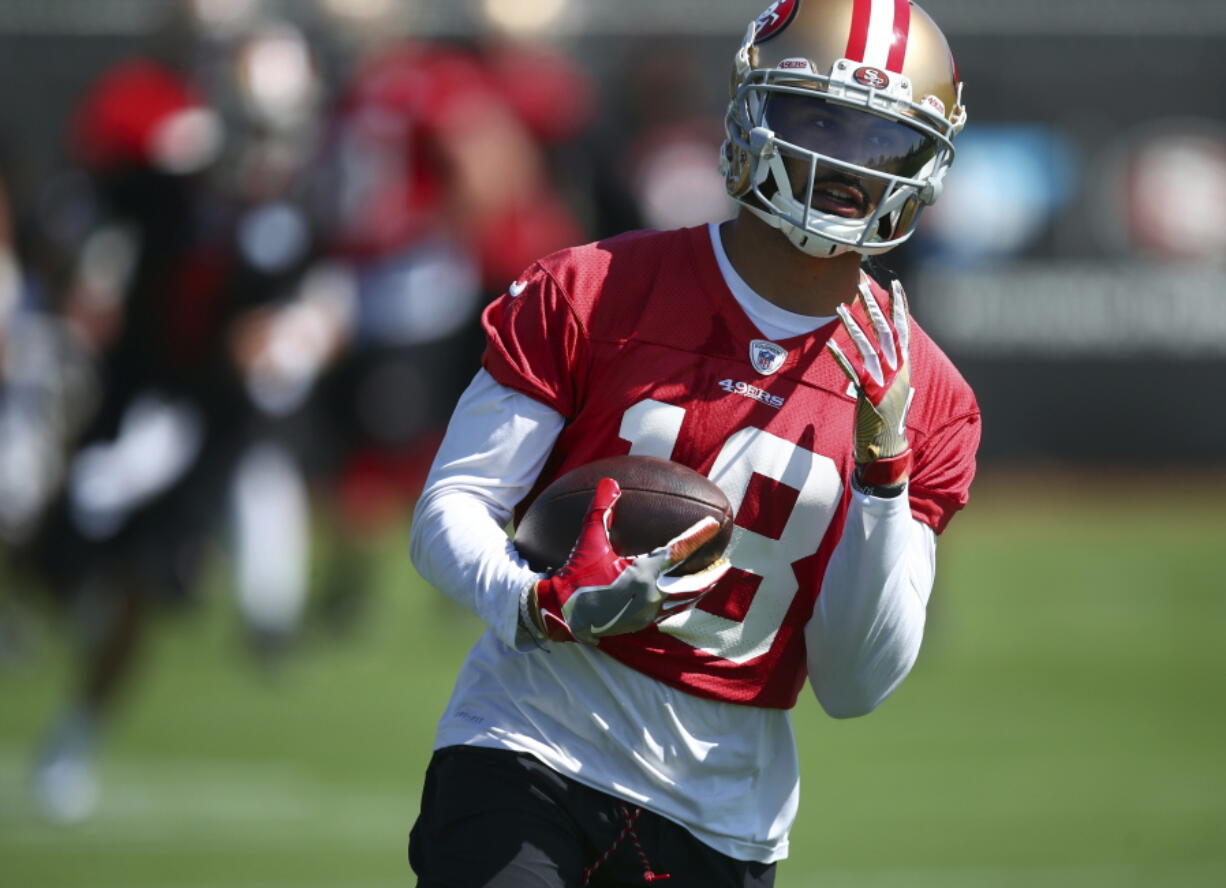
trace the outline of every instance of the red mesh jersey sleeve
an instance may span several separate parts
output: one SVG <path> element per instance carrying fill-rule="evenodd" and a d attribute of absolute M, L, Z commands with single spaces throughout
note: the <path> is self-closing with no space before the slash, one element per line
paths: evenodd
<path fill-rule="evenodd" d="M 913 515 L 933 528 L 938 534 L 943 531 L 956 512 L 967 504 L 969 497 L 969 489 L 976 470 L 976 453 L 980 438 L 981 423 L 978 411 L 974 410 L 954 418 L 938 428 L 920 442 L 915 452 L 915 464 L 910 481 L 910 498 Z"/>
<path fill-rule="evenodd" d="M 569 419 L 575 415 L 586 375 L 587 353 L 587 335 L 566 296 L 553 278 L 537 263 L 512 284 L 505 293 L 487 307 L 482 318 L 487 341 L 482 365 L 501 384 L 541 401 Z"/>

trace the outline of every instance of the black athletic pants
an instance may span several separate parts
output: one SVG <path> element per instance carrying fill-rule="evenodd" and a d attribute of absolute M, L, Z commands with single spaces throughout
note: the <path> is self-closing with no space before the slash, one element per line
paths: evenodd
<path fill-rule="evenodd" d="M 482 747 L 452 746 L 436 751 L 427 770 L 420 813 L 409 839 L 409 860 L 422 888 L 627 888 L 666 880 L 662 888 L 772 888 L 776 866 L 732 859 L 703 844 L 682 827 L 662 817 L 557 774 L 530 755 Z"/>

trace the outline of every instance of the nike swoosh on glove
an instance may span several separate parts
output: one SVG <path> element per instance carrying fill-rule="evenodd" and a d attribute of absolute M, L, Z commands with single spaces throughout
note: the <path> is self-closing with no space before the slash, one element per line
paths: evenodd
<path fill-rule="evenodd" d="M 576 543 L 563 567 L 535 583 L 534 593 L 538 627 L 551 640 L 597 644 L 600 638 L 638 631 L 696 604 L 731 567 L 723 557 L 697 573 L 674 576 L 667 572 L 680 565 L 719 531 L 719 523 L 711 517 L 704 518 L 664 545 L 648 553 L 635 556 L 618 556 L 611 543 L 610 534 L 616 503 L 622 493 L 617 481 L 606 477 L 599 482 Z"/>
<path fill-rule="evenodd" d="M 910 384 L 909 341 L 909 317 L 906 298 L 900 284 L 894 280 L 891 289 L 889 320 L 867 287 L 861 284 L 859 297 L 851 307 L 842 304 L 836 309 L 847 333 L 856 349 L 850 358 L 832 338 L 827 344 L 831 354 L 854 386 L 857 394 L 854 442 L 854 459 L 857 465 L 856 479 L 862 488 L 899 489 L 908 480 L 912 464 L 912 452 L 906 432 L 906 420 L 914 391 Z M 863 328 L 862 320 L 873 330 L 873 337 Z"/>

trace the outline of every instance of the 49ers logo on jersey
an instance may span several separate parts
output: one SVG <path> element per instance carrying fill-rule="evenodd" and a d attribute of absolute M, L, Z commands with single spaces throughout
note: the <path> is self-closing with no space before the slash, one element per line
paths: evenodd
<path fill-rule="evenodd" d="M 755 20 L 755 44 L 760 44 L 770 39 L 786 28 L 795 16 L 800 4 L 800 0 L 777 0 Z"/>

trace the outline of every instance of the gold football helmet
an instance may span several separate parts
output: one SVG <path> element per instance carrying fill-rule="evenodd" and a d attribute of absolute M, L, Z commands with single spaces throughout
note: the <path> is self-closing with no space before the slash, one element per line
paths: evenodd
<path fill-rule="evenodd" d="M 850 251 L 873 255 L 903 243 L 913 233 L 922 207 L 936 201 L 954 154 L 953 138 L 966 123 L 961 81 L 946 39 L 931 18 L 917 4 L 903 0 L 777 0 L 749 26 L 735 59 L 721 167 L 729 194 L 750 211 L 786 235 L 797 248 L 810 255 L 827 257 Z"/>

